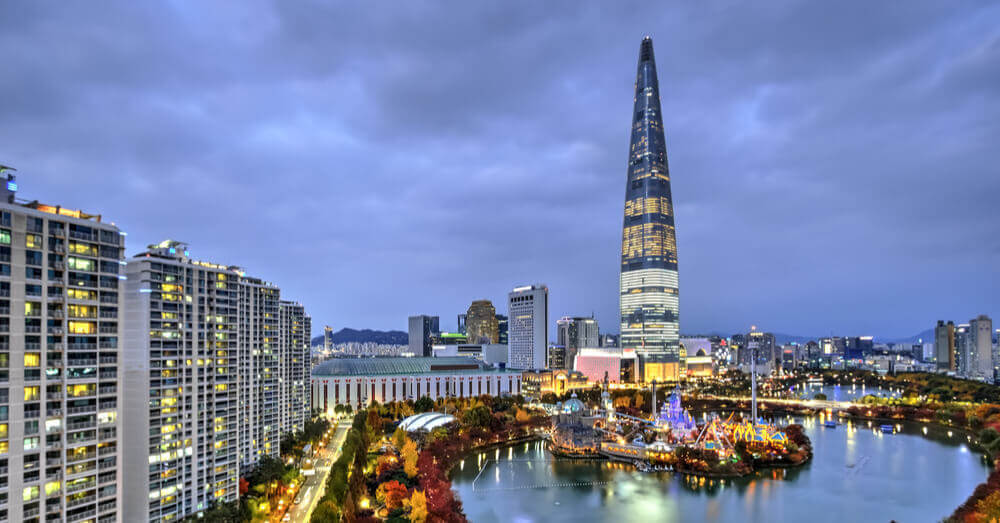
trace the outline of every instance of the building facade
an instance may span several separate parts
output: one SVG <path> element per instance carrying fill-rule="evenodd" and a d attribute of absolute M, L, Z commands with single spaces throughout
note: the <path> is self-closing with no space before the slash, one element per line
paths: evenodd
<path fill-rule="evenodd" d="M 0 423 L 0 490 L 3 494 L 0 521 L 89 521 L 102 523 L 122 521 L 121 433 L 123 426 L 120 343 L 122 299 L 121 268 L 125 238 L 116 226 L 102 221 L 101 216 L 35 202 L 24 204 L 13 201 L 13 177 L 8 178 L 0 208 Z"/>
<path fill-rule="evenodd" d="M 464 357 L 425 358 L 421 357 L 399 357 L 395 358 L 333 358 L 317 366 L 312 373 L 312 402 L 315 407 L 329 414 L 336 405 L 349 405 L 354 409 L 360 409 L 374 401 L 382 404 L 395 401 L 415 400 L 425 396 L 434 399 L 448 397 L 468 398 L 483 395 L 516 395 L 521 393 L 521 373 L 493 368 L 484 362 Z"/>
<path fill-rule="evenodd" d="M 439 321 L 439 317 L 426 315 L 415 315 L 408 318 L 408 337 L 409 351 L 416 356 L 431 356 L 432 338 L 435 334 L 440 333 Z"/>
<path fill-rule="evenodd" d="M 682 373 L 679 340 L 679 298 L 677 252 L 670 180 L 652 40 L 647 36 L 641 42 L 635 90 L 628 167 L 621 253 L 620 288 L 621 347 L 635 350 L 639 357 L 641 382 L 678 380 Z"/>
<path fill-rule="evenodd" d="M 970 372 L 970 377 L 986 379 L 992 382 L 994 376 L 993 347 L 992 337 L 993 333 L 992 319 L 985 315 L 980 315 L 969 321 L 970 352 L 974 354 L 975 366 Z"/>
<path fill-rule="evenodd" d="M 303 305 L 296 302 L 281 300 L 279 304 L 279 357 L 280 361 L 279 390 L 279 434 L 299 432 L 304 430 L 305 423 L 310 417 L 310 362 L 311 318 L 307 315 Z"/>
<path fill-rule="evenodd" d="M 508 367 L 514 369 L 545 369 L 548 343 L 548 288 L 541 284 L 514 288 L 509 294 L 508 312 L 509 316 L 508 345 L 510 354 L 508 358 Z"/>
<path fill-rule="evenodd" d="M 124 400 L 128 417 L 124 437 L 125 521 L 174 521 L 202 511 L 217 503 L 238 499 L 238 478 L 264 456 L 278 456 L 282 433 L 301 430 L 309 413 L 308 375 L 311 322 L 300 304 L 281 300 L 278 287 L 247 275 L 241 268 L 190 259 L 185 243 L 167 240 L 130 259 L 126 267 L 125 311 L 127 328 L 123 338 L 126 372 Z"/>
<path fill-rule="evenodd" d="M 581 348 L 596 348 L 600 346 L 600 338 L 597 320 L 591 317 L 564 317 L 557 321 L 557 337 L 556 344 L 564 348 L 563 366 L 557 367 L 550 366 L 550 368 L 559 368 L 572 369 L 575 358 Z"/>
<path fill-rule="evenodd" d="M 466 334 L 469 341 L 473 343 L 478 343 L 493 344 L 498 343 L 499 337 L 499 328 L 495 308 L 489 300 L 477 300 L 472 302 L 466 313 Z"/>

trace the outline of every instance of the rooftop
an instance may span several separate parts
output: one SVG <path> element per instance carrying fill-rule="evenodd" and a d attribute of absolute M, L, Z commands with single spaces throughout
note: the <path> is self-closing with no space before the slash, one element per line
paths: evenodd
<path fill-rule="evenodd" d="M 367 357 L 363 358 L 336 358 L 325 361 L 314 368 L 312 372 L 312 376 L 360 376 L 383 375 L 436 374 L 450 374 L 466 372 L 501 372 L 480 361 L 466 357 Z"/>

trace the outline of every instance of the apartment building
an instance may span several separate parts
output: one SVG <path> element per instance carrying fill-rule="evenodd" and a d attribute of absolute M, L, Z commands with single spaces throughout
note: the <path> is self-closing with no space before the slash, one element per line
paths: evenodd
<path fill-rule="evenodd" d="M 282 300 L 279 304 L 279 340 L 281 376 L 279 382 L 279 398 L 281 398 L 279 429 L 281 434 L 302 431 L 311 411 L 310 390 L 310 355 L 311 319 L 306 313 L 304 306 L 296 302 Z"/>
<path fill-rule="evenodd" d="M 125 338 L 126 377 L 125 490 L 124 512 L 126 521 L 173 521 L 202 511 L 216 503 L 235 501 L 238 496 L 238 478 L 256 465 L 263 456 L 279 456 L 281 436 L 287 431 L 301 430 L 308 413 L 308 345 L 311 324 L 302 304 L 280 301 L 280 289 L 268 282 L 247 276 L 241 268 L 190 259 L 187 244 L 167 239 L 130 259 L 126 266 L 125 307 L 127 311 Z"/>
<path fill-rule="evenodd" d="M 120 433 L 122 429 L 119 344 L 123 235 L 115 225 L 103 221 L 101 216 L 51 205 L 15 202 L 15 178 L 5 172 L 0 200 L 0 521 L 35 522 L 121 522 Z"/>

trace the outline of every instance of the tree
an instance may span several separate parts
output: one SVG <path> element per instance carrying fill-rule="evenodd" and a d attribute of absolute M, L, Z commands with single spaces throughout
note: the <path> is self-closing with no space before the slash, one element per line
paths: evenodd
<path fill-rule="evenodd" d="M 397 428 L 393 434 L 392 440 L 394 445 L 397 449 L 401 449 L 405 443 L 407 439 L 407 434 L 405 430 L 401 428 Z"/>
<path fill-rule="evenodd" d="M 315 509 L 311 518 L 311 523 L 338 523 L 340 520 L 340 510 L 334 501 L 326 500 L 319 503 Z"/>
<path fill-rule="evenodd" d="M 462 416 L 463 423 L 468 427 L 473 427 L 488 428 L 492 422 L 493 418 L 491 411 L 487 408 L 483 406 L 478 406 L 464 412 Z"/>
<path fill-rule="evenodd" d="M 427 502 L 425 494 L 421 491 L 415 489 L 410 499 L 411 509 L 409 516 L 412 523 L 424 523 L 426 520 L 428 515 L 427 508 Z"/>
<path fill-rule="evenodd" d="M 416 443 L 408 438 L 407 438 L 402 448 L 401 454 L 404 462 L 404 470 L 407 476 L 411 478 L 415 477 L 417 473 L 417 467 L 418 453 Z"/>
<path fill-rule="evenodd" d="M 519 408 L 515 416 L 516 421 L 520 423 L 527 423 L 530 419 L 530 415 L 523 409 Z"/>
<path fill-rule="evenodd" d="M 435 408 L 435 403 L 430 397 L 426 396 L 421 396 L 414 404 L 414 411 L 418 413 L 429 412 Z"/>
<path fill-rule="evenodd" d="M 367 411 L 367 416 L 366 425 L 369 435 L 373 438 L 380 438 L 383 434 L 383 428 L 384 422 L 377 409 L 374 408 Z"/>
<path fill-rule="evenodd" d="M 984 521 L 996 521 L 1000 520 L 1000 491 L 995 491 L 976 503 L 976 511 L 985 517 Z"/>
<path fill-rule="evenodd" d="M 827 395 L 821 392 L 814 394 L 814 399 L 817 400 L 827 400 Z"/>
<path fill-rule="evenodd" d="M 387 509 L 393 510 L 402 506 L 402 501 L 408 496 L 408 491 L 405 485 L 395 480 L 392 480 L 379 485 L 376 491 L 376 498 L 379 502 L 384 503 Z"/>

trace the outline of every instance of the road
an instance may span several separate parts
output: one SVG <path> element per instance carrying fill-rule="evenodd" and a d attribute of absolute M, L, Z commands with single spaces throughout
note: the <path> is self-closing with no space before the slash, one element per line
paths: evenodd
<path fill-rule="evenodd" d="M 293 506 L 288 512 L 291 516 L 290 521 L 300 523 L 308 523 L 310 518 L 325 490 L 325 485 L 333 462 L 339 458 L 341 448 L 351 425 L 351 420 L 343 420 L 335 426 L 334 433 L 325 449 L 321 449 L 316 456 L 317 462 L 315 475 L 308 477 L 300 488 L 298 496 L 301 498 L 299 504 Z"/>

